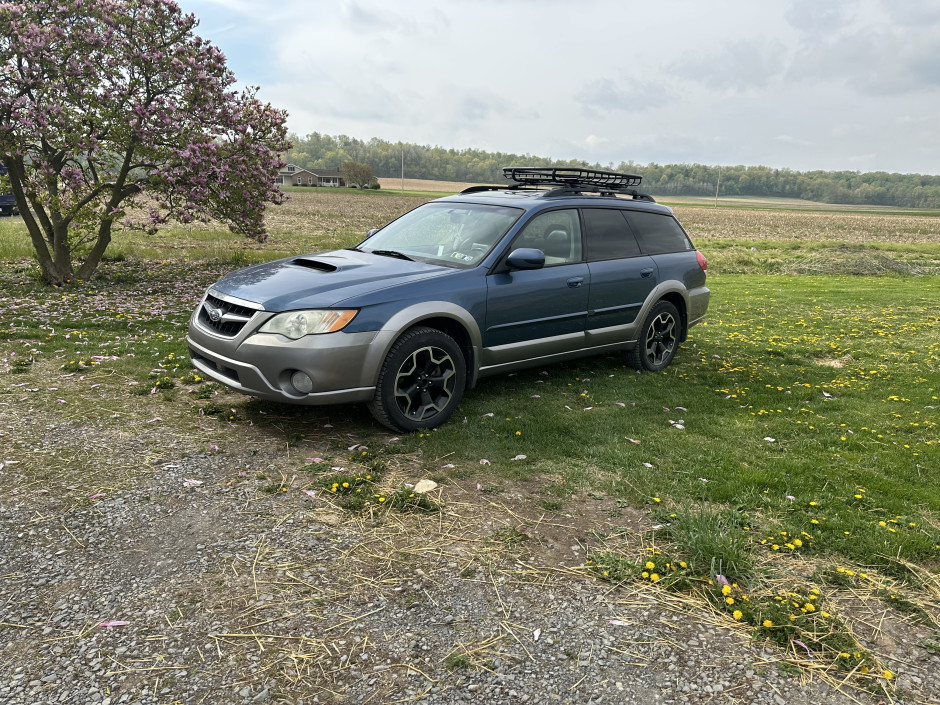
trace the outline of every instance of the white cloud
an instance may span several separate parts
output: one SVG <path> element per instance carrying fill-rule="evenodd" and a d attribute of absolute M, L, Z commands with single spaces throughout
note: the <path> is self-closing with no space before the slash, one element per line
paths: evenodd
<path fill-rule="evenodd" d="M 765 164 L 778 167 L 836 169 L 859 159 L 884 170 L 936 172 L 940 137 L 932 123 L 940 108 L 940 5 L 934 0 L 790 0 L 784 4 L 726 0 L 718 6 L 691 0 L 654 4 L 616 3 L 605 0 L 558 1 L 412 0 L 406 5 L 375 0 L 282 0 L 272 4 L 243 0 L 179 0 L 183 8 L 202 18 L 201 33 L 220 45 L 240 82 L 261 86 L 261 97 L 289 111 L 289 128 L 302 135 L 315 131 L 432 144 L 608 162 L 635 161 Z M 928 123 L 916 129 L 892 129 L 901 115 Z"/>

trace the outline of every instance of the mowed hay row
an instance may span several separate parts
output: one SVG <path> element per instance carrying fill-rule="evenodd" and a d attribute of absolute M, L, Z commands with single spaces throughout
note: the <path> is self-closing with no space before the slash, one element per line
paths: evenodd
<path fill-rule="evenodd" d="M 381 177 L 377 179 L 382 189 L 391 191 L 403 189 L 407 191 L 427 191 L 447 193 L 457 193 L 468 187 L 478 185 L 470 182 L 440 181 L 418 179 L 404 179 L 393 177 Z"/>
<path fill-rule="evenodd" d="M 753 210 L 675 206 L 674 211 L 694 241 L 742 239 L 819 242 L 830 241 L 860 243 L 867 242 L 886 242 L 916 244 L 940 242 L 940 217 L 922 216 L 769 210 Z"/>
<path fill-rule="evenodd" d="M 269 206 L 266 212 L 266 221 L 269 232 L 273 235 L 280 233 L 286 234 L 328 236 L 351 231 L 362 232 L 363 238 L 370 229 L 380 227 L 428 200 L 422 197 L 379 194 L 372 192 L 352 193 L 324 188 L 290 190 L 288 201 L 279 206 Z"/>

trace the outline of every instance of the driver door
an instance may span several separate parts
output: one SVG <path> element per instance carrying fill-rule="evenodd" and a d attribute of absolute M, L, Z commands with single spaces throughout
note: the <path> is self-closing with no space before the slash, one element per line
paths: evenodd
<path fill-rule="evenodd" d="M 523 228 L 505 253 L 521 248 L 540 249 L 545 255 L 545 264 L 541 269 L 517 270 L 502 266 L 487 277 L 487 306 L 483 339 L 483 366 L 554 355 L 579 349 L 584 346 L 590 284 L 589 268 L 583 260 L 582 234 L 577 209 L 559 209 L 538 214 Z"/>

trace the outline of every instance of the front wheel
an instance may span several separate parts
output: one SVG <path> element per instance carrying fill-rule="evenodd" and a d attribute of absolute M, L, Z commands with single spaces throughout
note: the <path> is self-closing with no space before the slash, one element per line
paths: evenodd
<path fill-rule="evenodd" d="M 405 432 L 434 428 L 446 422 L 461 400 L 466 382 L 466 364 L 461 349 L 451 337 L 440 331 L 426 327 L 418 327 L 406 331 L 391 348 L 382 366 L 373 399 L 369 404 L 369 410 L 377 421 L 392 429 Z"/>
<path fill-rule="evenodd" d="M 681 329 L 681 324 L 678 311 L 674 305 L 667 301 L 660 301 L 651 310 L 643 324 L 635 347 L 626 353 L 627 362 L 636 369 L 656 372 L 663 369 L 670 364 L 678 348 Z"/>

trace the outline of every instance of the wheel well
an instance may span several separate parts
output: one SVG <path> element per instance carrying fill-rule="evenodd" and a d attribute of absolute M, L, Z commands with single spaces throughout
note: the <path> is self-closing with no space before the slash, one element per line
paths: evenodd
<path fill-rule="evenodd" d="M 667 301 L 675 306 L 678 311 L 680 316 L 681 330 L 679 338 L 680 343 L 686 340 L 688 332 L 688 319 L 686 303 L 684 298 L 677 292 L 671 292 L 664 295 L 660 300 Z"/>
<path fill-rule="evenodd" d="M 476 376 L 473 372 L 476 368 L 473 348 L 469 334 L 462 324 L 455 319 L 444 317 L 436 317 L 416 321 L 411 327 L 424 326 L 437 329 L 454 339 L 462 351 L 466 362 L 467 372 L 466 376 L 468 388 L 472 387 Z"/>

